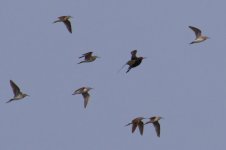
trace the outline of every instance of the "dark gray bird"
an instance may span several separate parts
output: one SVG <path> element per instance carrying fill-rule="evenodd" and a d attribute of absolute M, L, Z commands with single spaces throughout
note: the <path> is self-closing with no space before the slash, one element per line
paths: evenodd
<path fill-rule="evenodd" d="M 148 119 L 151 119 L 149 121 L 145 123 L 145 125 L 149 123 L 152 123 L 154 125 L 157 136 L 160 137 L 160 125 L 158 121 L 163 118 L 159 116 L 154 116 Z"/>
<path fill-rule="evenodd" d="M 59 19 L 55 21 L 52 23 L 63 22 L 64 23 L 70 33 L 72 33 L 72 29 L 71 24 L 69 20 L 69 19 L 73 17 L 70 16 L 61 16 L 57 18 Z"/>
<path fill-rule="evenodd" d="M 133 68 L 139 66 L 141 64 L 142 60 L 146 58 L 147 57 L 138 57 L 136 56 L 137 52 L 137 50 L 133 50 L 132 52 L 131 50 L 131 59 L 124 65 L 122 67 L 119 71 L 123 69 L 126 65 L 129 65 L 129 67 L 127 71 L 125 72 L 127 73 Z"/>
<path fill-rule="evenodd" d="M 90 96 L 88 92 L 92 89 L 94 88 L 86 87 L 82 87 L 78 89 L 74 91 L 75 92 L 71 95 L 79 94 L 83 94 L 82 95 L 84 99 L 84 107 L 85 109 L 87 105 L 89 100 Z"/>
<path fill-rule="evenodd" d="M 133 119 L 131 123 L 129 123 L 126 125 L 124 126 L 128 126 L 132 124 L 132 132 L 133 134 L 136 129 L 138 125 L 138 127 L 141 135 L 143 135 L 144 125 L 144 124 L 142 120 L 146 118 L 140 117 L 136 117 L 138 118 Z"/>
<path fill-rule="evenodd" d="M 10 84 L 14 94 L 14 98 L 13 98 L 6 102 L 7 103 L 11 102 L 11 101 L 23 99 L 24 97 L 28 96 L 30 96 L 26 94 L 21 92 L 19 87 L 11 80 L 10 79 Z"/>
<path fill-rule="evenodd" d="M 87 62 L 92 62 L 96 60 L 96 58 L 101 58 L 98 56 L 93 56 L 92 53 L 94 52 L 89 52 L 84 54 L 80 57 L 78 58 L 83 58 L 84 56 L 84 61 L 79 62 L 78 64 L 84 63 Z"/>
<path fill-rule="evenodd" d="M 209 37 L 205 36 L 203 36 L 201 30 L 195 27 L 191 26 L 188 27 L 194 32 L 196 37 L 195 40 L 190 43 L 190 44 L 199 43 L 205 41 L 207 39 L 209 39 Z"/>

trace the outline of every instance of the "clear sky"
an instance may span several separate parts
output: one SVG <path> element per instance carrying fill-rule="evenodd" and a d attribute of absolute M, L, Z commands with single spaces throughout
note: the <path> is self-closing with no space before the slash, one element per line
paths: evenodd
<path fill-rule="evenodd" d="M 74 149 L 91 150 L 123 150 L 127 149 L 180 150 L 203 149 L 207 150 L 222 149 L 226 148 L 226 115 L 226 29 L 226 0 L 220 0 L 129 0 L 116 0 L 112 1 L 100 0 L 38 0 L 34 1 L 28 0 L 2 0 L 0 7 L 1 24 L 0 33 L 1 42 L 0 47 L 0 150 L 70 150 Z M 131 127 L 123 127 L 135 117 L 150 117 L 154 115 L 159 115 L 165 118 L 160 120 L 161 128 L 161 137 L 157 138 L 154 127 L 150 124 L 144 127 L 144 135 L 140 136 L 138 130 L 131 134 Z M 120 73 L 116 73 L 130 58 L 130 52 L 130 51 L 137 48 L 139 56 L 147 57 L 139 67 L 133 69 L 126 75 L 127 66 Z M 21 90 L 31 96 L 23 100 L 5 104 L 13 95 L 9 82 L 10 79 L 20 86 Z M 86 110 L 83 106 L 83 99 L 81 95 L 72 95 L 73 91 L 83 86 L 95 88 L 90 91 L 91 97 Z M 194 33 L 187 27 L 190 25 L 200 28 L 204 35 L 211 37 L 203 43 L 188 45 L 195 38 Z M 78 65 L 78 57 L 91 50 L 101 58 L 92 63 Z M 71 20 L 73 33 L 69 33 L 63 23 L 52 24 L 58 16 L 69 15 L 74 16 Z"/>

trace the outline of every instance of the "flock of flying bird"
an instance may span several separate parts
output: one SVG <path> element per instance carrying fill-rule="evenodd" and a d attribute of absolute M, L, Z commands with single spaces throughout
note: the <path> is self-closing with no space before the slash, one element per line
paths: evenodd
<path fill-rule="evenodd" d="M 142 120 L 147 118 L 142 117 L 138 117 L 134 119 L 129 123 L 126 126 L 132 125 L 132 132 L 133 134 L 136 129 L 138 126 L 141 135 L 143 135 L 144 125 L 149 124 L 147 123 L 152 123 L 154 126 L 157 136 L 160 137 L 160 127 L 159 120 L 163 118 L 159 116 L 155 116 L 148 118 L 150 120 L 145 123 Z M 133 50 L 132 52 L 131 50 L 131 58 L 119 71 L 127 65 L 129 66 L 126 72 L 127 73 L 133 68 L 134 68 L 140 65 L 145 57 L 137 57 L 137 50 Z M 14 81 L 10 80 L 10 84 L 14 94 L 14 97 L 5 103 L 13 102 L 12 101 L 16 100 L 20 100 L 29 95 L 22 92 L 21 92 L 20 88 L 16 85 Z M 75 92 L 71 95 L 81 94 L 83 94 L 82 95 L 84 99 L 84 108 L 86 108 L 89 100 L 90 96 L 88 92 L 93 88 L 90 87 L 82 87 L 78 89 L 74 91 Z M 201 30 L 195 27 L 191 26 L 188 27 L 194 32 L 196 37 L 195 40 L 190 43 L 190 44 L 199 43 L 204 41 L 209 38 L 209 37 L 202 35 L 202 34 Z M 59 19 L 55 21 L 52 23 L 62 22 L 64 23 L 67 29 L 70 33 L 72 33 L 72 29 L 71 24 L 69 19 L 73 17 L 70 16 L 61 16 L 57 18 Z M 85 59 L 77 64 L 92 62 L 96 60 L 96 58 L 100 58 L 101 57 L 91 55 L 94 52 L 87 52 L 80 57 L 78 58 L 83 58 Z"/>

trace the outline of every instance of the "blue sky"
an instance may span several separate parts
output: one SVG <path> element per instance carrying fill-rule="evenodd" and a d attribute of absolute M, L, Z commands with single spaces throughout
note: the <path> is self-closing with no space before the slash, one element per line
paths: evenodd
<path fill-rule="evenodd" d="M 135 149 L 181 149 L 185 150 L 196 149 L 210 150 L 215 149 L 223 149 L 226 145 L 225 141 L 226 135 L 226 121 L 225 117 L 226 111 L 226 61 L 225 57 L 226 21 L 224 16 L 226 12 L 224 0 L 194 0 L 186 1 L 176 0 L 166 1 L 132 0 L 114 1 L 94 0 L 51 0 L 47 1 L 43 0 L 35 1 L 24 0 L 18 1 L 8 0 L 2 2 L 0 6 L 1 26 L 0 30 L 1 44 L 0 66 L 1 70 L 0 87 L 1 91 L 0 116 L 1 121 L 0 126 L 0 149 L 9 150 L 29 150 L 52 149 L 56 150 L 85 149 L 99 150 L 104 149 L 112 150 Z M 152 125 L 145 126 L 144 135 L 140 136 L 138 132 L 131 134 L 131 127 L 123 127 L 134 118 L 139 116 L 148 117 L 159 115 L 165 118 L 160 120 L 161 128 L 161 138 L 157 137 Z M 137 48 L 139 56 L 147 57 L 139 67 L 133 69 L 126 75 L 127 66 L 118 74 L 118 69 L 130 59 L 130 52 L 130 51 Z M 16 82 L 22 91 L 30 95 L 23 100 L 5 104 L 13 95 L 9 82 L 10 79 Z M 91 98 L 86 109 L 83 108 L 83 99 L 81 95 L 72 95 L 73 91 L 83 86 L 89 86 L 95 88 L 90 91 Z M 204 35 L 211 37 L 203 43 L 188 45 L 195 38 L 194 33 L 187 27 L 190 25 L 200 28 Z M 101 58 L 92 63 L 78 65 L 78 57 L 91 50 Z M 62 23 L 52 24 L 58 16 L 69 15 L 74 16 L 71 20 L 73 32 L 71 35 Z"/>

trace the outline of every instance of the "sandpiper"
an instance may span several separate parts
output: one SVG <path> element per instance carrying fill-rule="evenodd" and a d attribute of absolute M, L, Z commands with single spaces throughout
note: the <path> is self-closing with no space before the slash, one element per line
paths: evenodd
<path fill-rule="evenodd" d="M 126 65 L 129 65 L 129 67 L 127 71 L 125 72 L 127 73 L 133 68 L 139 66 L 141 64 L 142 60 L 146 58 L 147 57 L 138 57 L 136 56 L 137 50 L 133 50 L 132 52 L 131 50 L 131 59 L 124 65 L 122 67 L 119 71 L 123 69 Z"/>
<path fill-rule="evenodd" d="M 84 54 L 80 57 L 78 58 L 83 58 L 84 56 L 84 61 L 79 62 L 78 64 L 88 62 L 92 62 L 96 60 L 96 58 L 101 58 L 97 56 L 92 56 L 92 53 L 94 52 L 89 52 Z"/>
<path fill-rule="evenodd" d="M 7 103 L 8 103 L 14 100 L 18 100 L 22 99 L 27 96 L 30 96 L 26 94 L 21 92 L 19 87 L 11 80 L 10 79 L 10 84 L 14 94 L 14 98 L 13 98 L 6 102 Z"/>
<path fill-rule="evenodd" d="M 149 121 L 145 123 L 145 125 L 149 123 L 153 123 L 153 125 L 154 125 L 157 136 L 160 137 L 160 125 L 158 121 L 163 118 L 159 116 L 154 116 L 148 119 L 151 119 Z"/>
<path fill-rule="evenodd" d="M 88 91 L 94 88 L 86 87 L 82 87 L 78 89 L 74 91 L 75 92 L 71 95 L 79 94 L 83 94 L 82 95 L 84 99 L 84 107 L 85 109 L 87 105 L 89 100 L 90 96 L 88 92 L 90 92 Z"/>
<path fill-rule="evenodd" d="M 70 33 L 72 33 L 72 29 L 71 24 L 69 20 L 69 19 L 73 17 L 70 16 L 61 16 L 57 18 L 59 19 L 55 21 L 52 23 L 63 22 L 64 23 Z"/>
<path fill-rule="evenodd" d="M 128 126 L 132 124 L 132 132 L 133 134 L 136 129 L 138 125 L 138 127 L 141 135 L 143 135 L 144 125 L 144 124 L 142 120 L 146 118 L 140 117 L 136 117 L 138 118 L 133 119 L 131 123 L 129 123 L 126 125 L 124 126 Z"/>
<path fill-rule="evenodd" d="M 196 37 L 195 40 L 190 43 L 190 44 L 203 42 L 204 41 L 210 37 L 204 36 L 202 35 L 201 30 L 195 27 L 191 26 L 189 26 L 190 29 L 194 31 Z"/>

